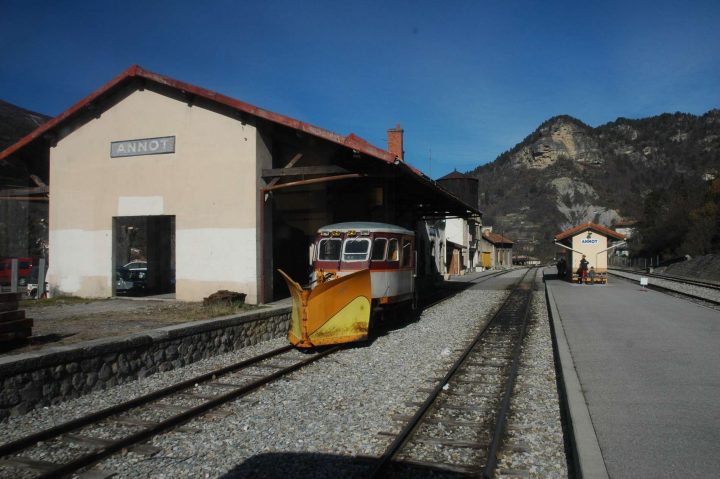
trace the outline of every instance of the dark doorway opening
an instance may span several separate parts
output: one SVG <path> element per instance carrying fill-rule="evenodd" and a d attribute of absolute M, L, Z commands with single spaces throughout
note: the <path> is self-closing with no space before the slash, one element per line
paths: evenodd
<path fill-rule="evenodd" d="M 175 216 L 129 216 L 113 218 L 113 267 L 114 271 L 113 296 L 145 296 L 175 294 Z"/>

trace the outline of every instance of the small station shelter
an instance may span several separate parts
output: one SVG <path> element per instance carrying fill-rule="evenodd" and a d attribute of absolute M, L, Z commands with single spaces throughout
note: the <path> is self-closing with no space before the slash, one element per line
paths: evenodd
<path fill-rule="evenodd" d="M 403 132 L 399 125 L 388 130 L 388 150 L 377 147 L 353 134 L 343 135 L 150 71 L 136 64 L 0 153 L 0 161 L 35 162 L 48 165 L 43 181 L 49 185 L 49 292 L 89 297 L 117 296 L 128 281 L 117 276 L 136 265 L 144 265 L 143 291 L 149 294 L 174 294 L 177 300 L 195 301 L 223 289 L 246 293 L 248 303 L 265 303 L 289 296 L 286 286 L 276 270 L 280 268 L 301 282 L 308 280 L 309 247 L 319 227 L 345 221 L 373 221 L 393 224 L 412 230 L 426 218 L 481 215 L 476 205 L 468 205 L 404 161 Z"/>
<path fill-rule="evenodd" d="M 619 233 L 601 225 L 589 222 L 574 227 L 557 234 L 554 238 L 557 245 L 563 248 L 557 253 L 559 258 L 565 258 L 567 263 L 568 279 L 578 270 L 583 254 L 589 263 L 588 267 L 594 267 L 596 272 L 603 277 L 606 277 L 608 265 L 608 251 L 622 245 L 626 237 Z"/>

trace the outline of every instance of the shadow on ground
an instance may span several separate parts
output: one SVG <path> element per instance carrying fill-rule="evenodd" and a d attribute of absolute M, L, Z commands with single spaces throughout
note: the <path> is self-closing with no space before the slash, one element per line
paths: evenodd
<path fill-rule="evenodd" d="M 246 478 L 279 479 L 290 479 L 311 478 L 315 479 L 358 478 L 368 477 L 375 465 L 376 458 L 358 457 L 316 453 L 289 453 L 266 453 L 253 456 L 221 477 L 223 479 L 242 479 Z M 401 478 L 417 478 L 454 479 L 471 477 L 468 475 L 455 472 L 445 471 L 424 466 L 401 464 L 393 464 L 384 477 Z"/>

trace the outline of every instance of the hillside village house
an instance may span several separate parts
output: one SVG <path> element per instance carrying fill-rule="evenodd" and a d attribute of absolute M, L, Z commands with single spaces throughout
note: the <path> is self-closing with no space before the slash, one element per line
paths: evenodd
<path fill-rule="evenodd" d="M 412 229 L 425 218 L 480 215 L 475 206 L 466 204 L 403 161 L 402 128 L 389 129 L 388 152 L 352 134 L 345 136 L 134 66 L 1 153 L 0 160 L 33 157 L 49 163 L 49 280 L 51 292 L 90 297 L 108 297 L 118 293 L 117 269 L 136 259 L 147 263 L 146 293 L 174 293 L 179 300 L 198 300 L 222 288 L 246 293 L 248 302 L 268 302 L 288 295 L 276 271 L 278 267 L 303 282 L 307 276 L 308 247 L 319 226 L 344 221 L 381 221 Z"/>

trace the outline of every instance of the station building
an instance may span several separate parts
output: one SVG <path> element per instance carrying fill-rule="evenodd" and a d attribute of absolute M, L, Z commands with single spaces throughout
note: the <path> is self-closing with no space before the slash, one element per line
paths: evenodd
<path fill-rule="evenodd" d="M 606 274 L 608 267 L 608 251 L 620 246 L 627 237 L 620 233 L 598 224 L 589 222 L 574 227 L 557 234 L 554 238 L 557 245 L 564 248 L 558 252 L 558 257 L 565 257 L 571 275 L 578 270 L 583 254 L 589 263 L 588 267 L 594 267 L 599 274 Z"/>
<path fill-rule="evenodd" d="M 46 181 L 49 186 L 49 281 L 51 293 L 104 298 L 118 294 L 117 270 L 136 259 L 147 263 L 146 294 L 174 293 L 178 300 L 198 300 L 222 288 L 245 293 L 249 303 L 269 302 L 288 295 L 277 268 L 304 282 L 308 275 L 308 249 L 319 226 L 346 221 L 375 221 L 395 224 L 413 230 L 425 218 L 480 216 L 476 206 L 467 204 L 403 161 L 403 131 L 399 126 L 388 130 L 388 152 L 352 134 L 345 136 L 143 69 L 135 64 L 96 91 L 0 153 L 0 160 L 37 162 L 49 164 Z"/>

